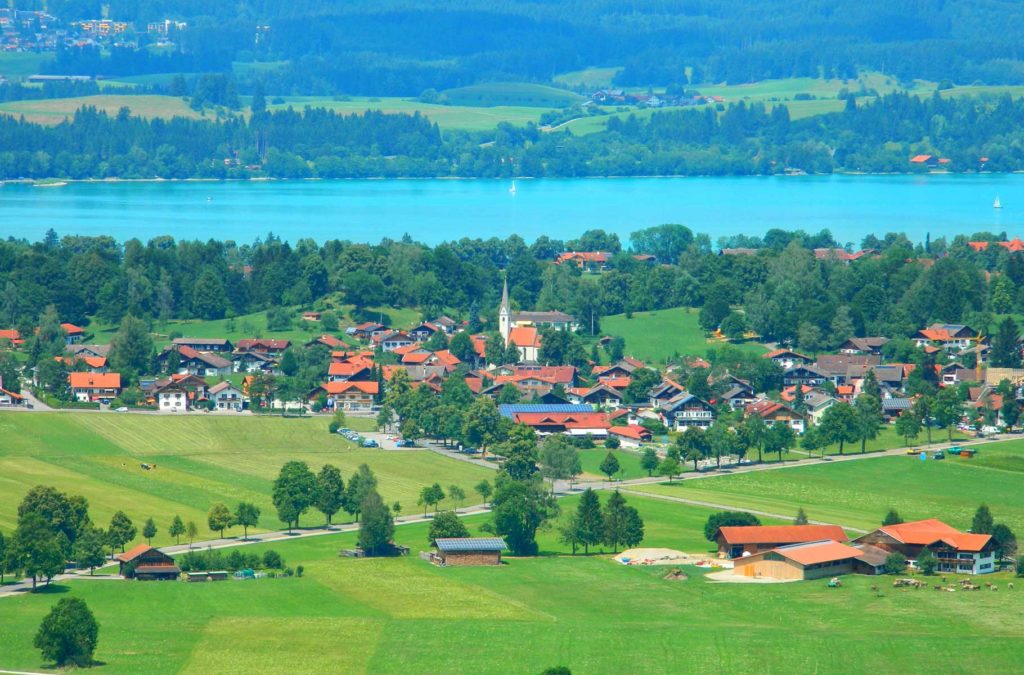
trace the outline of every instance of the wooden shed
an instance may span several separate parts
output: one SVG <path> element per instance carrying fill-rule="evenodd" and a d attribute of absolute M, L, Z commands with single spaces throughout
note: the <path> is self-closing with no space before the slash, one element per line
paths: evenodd
<path fill-rule="evenodd" d="M 439 538 L 434 542 L 439 552 L 435 555 L 440 566 L 468 566 L 497 565 L 501 564 L 501 553 L 508 548 L 502 538 Z"/>
<path fill-rule="evenodd" d="M 809 525 L 767 526 L 722 526 L 715 535 L 719 553 L 724 557 L 737 558 L 745 554 L 754 554 L 787 545 L 826 540 L 843 542 L 849 540 L 842 528 L 836 525 Z"/>
<path fill-rule="evenodd" d="M 126 578 L 132 578 L 140 580 L 178 580 L 181 571 L 172 557 L 157 549 L 145 544 L 141 544 L 115 557 L 119 562 L 119 573 Z"/>
<path fill-rule="evenodd" d="M 831 540 L 821 541 L 784 546 L 734 560 L 734 574 L 738 576 L 786 581 L 795 580 L 807 580 L 853 573 L 855 560 L 863 554 L 859 549 Z"/>

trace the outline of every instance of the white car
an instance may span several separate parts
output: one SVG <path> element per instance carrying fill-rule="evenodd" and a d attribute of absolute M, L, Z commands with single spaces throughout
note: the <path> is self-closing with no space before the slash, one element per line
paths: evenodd
<path fill-rule="evenodd" d="M 128 412 L 128 408 L 123 406 L 118 408 L 117 409 L 116 407 L 115 412 L 122 413 L 126 413 Z"/>

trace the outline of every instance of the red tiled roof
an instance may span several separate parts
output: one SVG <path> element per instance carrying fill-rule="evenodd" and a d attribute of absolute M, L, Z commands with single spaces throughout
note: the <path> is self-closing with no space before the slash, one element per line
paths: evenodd
<path fill-rule="evenodd" d="M 834 525 L 791 525 L 787 526 L 724 526 L 719 529 L 719 534 L 730 544 L 772 544 L 799 543 L 826 540 L 842 542 L 849 540 L 841 526 Z"/>
<path fill-rule="evenodd" d="M 930 160 L 933 156 L 926 154 L 921 154 L 913 157 L 910 160 L 911 163 L 925 163 Z"/>
<path fill-rule="evenodd" d="M 346 346 L 346 343 L 332 335 L 324 334 L 314 340 L 332 348 Z"/>
<path fill-rule="evenodd" d="M 61 326 L 64 330 L 69 336 L 74 335 L 79 335 L 84 333 L 84 329 L 73 324 L 69 323 L 62 323 Z"/>
<path fill-rule="evenodd" d="M 860 550 L 835 541 L 823 541 L 802 546 L 779 548 L 774 549 L 773 552 L 805 566 L 827 562 L 853 559 L 863 554 Z"/>
<path fill-rule="evenodd" d="M 789 349 L 777 349 L 761 355 L 765 358 L 771 359 L 788 354 L 808 361 L 812 360 L 808 357 Z"/>
<path fill-rule="evenodd" d="M 379 383 L 375 381 L 337 381 L 323 383 L 320 387 L 328 394 L 333 395 L 345 393 L 354 389 L 367 394 L 376 395 L 379 393 Z"/>
<path fill-rule="evenodd" d="M 129 562 L 135 559 L 141 555 L 153 549 L 152 546 L 145 544 L 139 544 L 133 548 L 114 557 L 118 560 L 124 562 Z"/>
<path fill-rule="evenodd" d="M 441 350 L 434 353 L 435 357 L 446 366 L 454 367 L 460 364 L 462 361 L 448 350 Z"/>
<path fill-rule="evenodd" d="M 598 382 L 614 389 L 625 389 L 630 385 L 632 381 L 630 377 L 611 377 L 609 378 L 602 378 Z"/>
<path fill-rule="evenodd" d="M 978 534 L 964 533 L 935 518 L 881 527 L 880 531 L 907 545 L 928 545 L 938 541 L 942 541 L 960 550 L 974 552 L 982 550 L 992 536 L 985 534 Z"/>
<path fill-rule="evenodd" d="M 402 364 L 422 364 L 429 360 L 433 355 L 431 352 L 414 350 L 405 352 L 402 356 Z"/>
<path fill-rule="evenodd" d="M 607 415 L 603 413 L 589 412 L 577 412 L 573 413 L 515 413 L 514 417 L 516 422 L 532 426 L 563 426 L 567 429 L 574 429 L 593 428 L 606 429 L 610 427 Z"/>
<path fill-rule="evenodd" d="M 69 374 L 69 382 L 72 389 L 120 389 L 121 385 L 121 377 L 119 373 L 103 373 L 73 372 Z"/>
<path fill-rule="evenodd" d="M 601 263 L 605 263 L 609 258 L 609 254 L 602 252 L 570 252 L 561 254 L 555 259 L 555 264 L 561 264 L 568 261 L 574 261 L 584 263 L 588 262 Z"/>
<path fill-rule="evenodd" d="M 609 429 L 609 433 L 636 440 L 646 440 L 651 438 L 653 434 L 647 429 L 639 425 L 629 425 L 625 426 L 613 426 Z"/>
<path fill-rule="evenodd" d="M 535 326 L 522 326 L 513 328 L 510 332 L 509 339 L 509 343 L 518 347 L 533 347 L 538 348 L 541 346 L 540 335 Z"/>
<path fill-rule="evenodd" d="M 291 344 L 290 340 L 278 339 L 243 339 L 238 341 L 236 348 L 241 351 L 258 350 L 286 350 Z"/>
<path fill-rule="evenodd" d="M 15 329 L 5 329 L 0 331 L 0 340 L 8 340 L 12 342 L 20 342 L 21 340 L 20 332 Z"/>
<path fill-rule="evenodd" d="M 366 365 L 360 362 L 332 362 L 329 366 L 328 374 L 332 376 L 349 377 L 366 369 Z"/>

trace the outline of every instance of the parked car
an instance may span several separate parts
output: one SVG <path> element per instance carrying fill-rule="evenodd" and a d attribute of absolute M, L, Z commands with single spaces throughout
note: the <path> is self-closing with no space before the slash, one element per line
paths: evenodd
<path fill-rule="evenodd" d="M 407 440 L 404 439 L 397 441 L 396 446 L 400 448 L 412 448 L 417 447 L 413 440 Z"/>
<path fill-rule="evenodd" d="M 362 447 L 367 448 L 379 448 L 379 443 L 375 440 L 371 439 L 367 439 L 362 442 Z"/>
<path fill-rule="evenodd" d="M 128 412 L 128 408 L 124 406 L 115 409 L 115 412 L 124 413 Z"/>
<path fill-rule="evenodd" d="M 936 460 L 941 460 L 945 459 L 945 456 L 944 452 L 940 450 L 941 451 L 936 451 L 933 457 Z"/>

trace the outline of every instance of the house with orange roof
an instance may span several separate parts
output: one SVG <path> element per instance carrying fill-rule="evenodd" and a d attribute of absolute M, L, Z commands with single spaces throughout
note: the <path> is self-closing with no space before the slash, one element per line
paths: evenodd
<path fill-rule="evenodd" d="M 367 380 L 371 379 L 370 367 L 361 361 L 333 362 L 329 364 L 328 377 L 328 382 L 343 381 L 352 381 Z"/>
<path fill-rule="evenodd" d="M 4 388 L 4 384 L 2 376 L 0 376 L 0 407 L 8 407 L 20 405 L 24 403 L 24 396 Z"/>
<path fill-rule="evenodd" d="M 919 154 L 910 158 L 909 163 L 920 166 L 934 167 L 939 164 L 939 158 L 929 154 Z"/>
<path fill-rule="evenodd" d="M 380 392 L 379 383 L 375 381 L 329 381 L 313 389 L 308 396 L 308 400 L 315 401 L 321 396 L 325 396 L 328 408 L 354 412 L 367 412 L 373 409 L 375 398 Z"/>
<path fill-rule="evenodd" d="M 19 347 L 24 344 L 24 340 L 17 329 L 0 329 L 0 345 L 8 344 L 13 347 Z"/>
<path fill-rule="evenodd" d="M 746 416 L 757 415 L 768 425 L 779 423 L 788 424 L 797 434 L 802 434 L 806 428 L 806 417 L 786 405 L 766 399 L 762 399 L 752 403 L 745 408 Z"/>
<path fill-rule="evenodd" d="M 62 323 L 61 328 L 65 331 L 66 335 L 65 341 L 67 345 L 71 345 L 80 343 L 83 340 L 85 333 L 84 329 L 73 324 L 69 323 Z"/>
<path fill-rule="evenodd" d="M 854 540 L 855 544 L 866 544 L 891 552 L 899 552 L 905 556 L 911 566 L 916 566 L 916 561 L 924 548 L 930 549 L 938 561 L 937 571 L 964 574 L 981 574 L 994 572 L 996 563 L 992 535 L 964 533 L 937 519 L 927 519 L 881 527 Z"/>
<path fill-rule="evenodd" d="M 778 581 L 787 581 L 810 580 L 849 574 L 855 571 L 857 561 L 862 557 L 863 553 L 860 549 L 829 539 L 817 541 L 790 544 L 734 559 L 733 575 L 748 578 L 772 579 Z"/>
<path fill-rule="evenodd" d="M 819 541 L 847 542 L 848 538 L 843 528 L 837 525 L 808 524 L 804 525 L 765 526 L 723 526 L 719 528 L 714 537 L 718 547 L 719 554 L 733 559 L 774 549 L 781 546 Z"/>
<path fill-rule="evenodd" d="M 107 357 L 97 356 L 74 355 L 76 356 L 54 357 L 55 360 L 64 364 L 70 368 L 75 368 L 77 363 L 82 363 L 88 372 L 97 373 L 103 373 L 107 371 Z"/>
<path fill-rule="evenodd" d="M 653 433 L 646 428 L 638 424 L 632 424 L 623 426 L 613 426 L 609 428 L 609 433 L 624 440 L 633 441 L 637 443 L 650 442 L 653 438 Z"/>
<path fill-rule="evenodd" d="M 589 435 L 598 438 L 607 437 L 611 426 L 605 412 L 515 412 L 513 416 L 513 422 L 527 425 L 534 429 L 538 434 L 544 435 L 556 433 L 564 433 L 570 435 L 585 436 Z"/>
<path fill-rule="evenodd" d="M 555 265 L 570 264 L 574 264 L 579 268 L 594 272 L 607 270 L 609 261 L 611 257 L 610 253 L 597 251 L 589 252 L 578 252 L 574 251 L 560 254 L 555 261 Z"/>
<path fill-rule="evenodd" d="M 311 347 L 320 344 L 325 346 L 333 350 L 347 347 L 347 344 L 343 341 L 330 334 L 324 334 L 306 342 L 305 347 Z"/>
<path fill-rule="evenodd" d="M 72 395 L 78 402 L 99 402 L 108 403 L 119 395 L 121 390 L 121 377 L 119 373 L 106 373 L 72 372 L 69 376 L 69 384 Z"/>
<path fill-rule="evenodd" d="M 937 323 L 920 330 L 912 339 L 918 347 L 924 348 L 930 346 L 936 347 L 949 352 L 961 352 L 974 347 L 978 333 L 968 326 L 959 324 L 941 324 Z"/>
<path fill-rule="evenodd" d="M 541 344 L 541 337 L 537 328 L 533 326 L 518 326 L 511 329 L 508 338 L 508 344 L 514 346 L 519 350 L 521 357 L 521 361 L 532 362 L 538 361 Z"/>
<path fill-rule="evenodd" d="M 433 335 L 440 332 L 442 333 L 447 332 L 441 327 L 428 322 L 424 322 L 409 331 L 409 336 L 417 342 L 423 342 L 430 338 Z"/>
<path fill-rule="evenodd" d="M 624 396 L 622 392 L 603 383 L 600 382 L 594 386 L 589 388 L 570 388 L 566 390 L 569 402 L 576 404 L 587 404 L 594 405 L 605 408 L 618 408 L 623 402 Z"/>
<path fill-rule="evenodd" d="M 767 352 L 761 356 L 772 361 L 785 370 L 797 366 L 813 364 L 814 359 L 810 357 L 788 349 L 777 349 Z"/>

